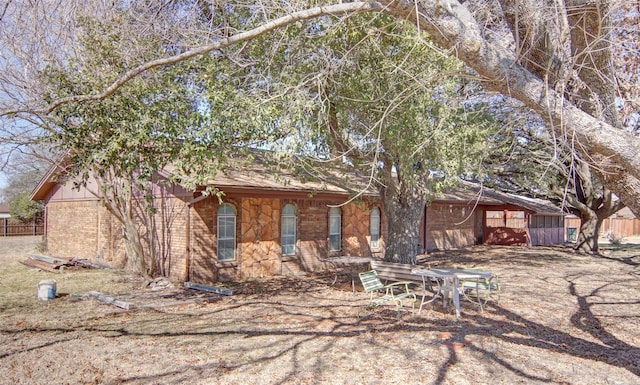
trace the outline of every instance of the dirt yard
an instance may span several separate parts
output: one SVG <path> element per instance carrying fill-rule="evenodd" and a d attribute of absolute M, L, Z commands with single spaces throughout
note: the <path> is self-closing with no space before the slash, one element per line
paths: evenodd
<path fill-rule="evenodd" d="M 568 247 L 504 248 L 475 247 L 468 250 L 431 255 L 427 262 L 432 265 L 453 265 L 489 269 L 499 275 L 503 293 L 499 304 L 491 303 L 483 313 L 470 302 L 462 301 L 462 315 L 457 322 L 451 309 L 444 310 L 440 301 L 414 317 L 406 310 L 398 322 L 392 305 L 371 310 L 366 308 L 368 296 L 361 292 L 352 295 L 347 277 L 342 277 L 332 286 L 333 275 L 271 279 L 233 285 L 234 296 L 222 296 L 173 288 L 156 291 L 139 289 L 141 281 L 122 272 L 105 270 L 82 270 L 48 273 L 29 268 L 19 263 L 40 241 L 36 238 L 1 238 L 0 243 L 0 384 L 460 384 L 640 384 L 640 245 L 604 245 L 603 257 L 574 255 Z M 139 306 L 137 310 L 124 310 L 92 299 L 86 294 L 93 289 Z M 37 283 L 44 279 L 56 279 L 58 295 L 53 301 L 37 301 Z"/>

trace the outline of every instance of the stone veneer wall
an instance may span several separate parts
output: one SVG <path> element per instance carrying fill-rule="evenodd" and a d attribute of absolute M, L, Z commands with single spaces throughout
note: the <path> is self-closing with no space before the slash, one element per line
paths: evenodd
<path fill-rule="evenodd" d="M 475 216 L 475 212 L 472 212 L 473 206 L 468 205 L 441 203 L 432 203 L 428 206 L 426 219 L 427 223 L 427 240 L 426 249 L 429 250 L 439 249 L 440 250 L 460 248 L 473 245 L 475 242 L 474 230 Z"/>
<path fill-rule="evenodd" d="M 351 203 L 342 207 L 342 250 L 330 253 L 327 248 L 328 228 L 328 205 L 336 205 L 342 203 L 337 200 L 257 198 L 230 197 L 225 201 L 234 205 L 237 213 L 236 222 L 237 240 L 235 261 L 218 262 L 216 257 L 217 229 L 216 215 L 219 205 L 216 198 L 209 198 L 193 204 L 191 211 L 191 246 L 190 279 L 197 282 L 210 283 L 278 275 L 292 275 L 313 271 L 323 271 L 330 267 L 320 259 L 333 255 L 352 255 L 371 256 L 372 252 L 369 248 L 369 205 L 364 203 L 358 205 Z M 297 244 L 295 256 L 282 256 L 280 242 L 280 210 L 286 204 L 292 204 L 296 207 L 297 223 Z M 383 248 L 375 251 L 381 253 Z"/>
<path fill-rule="evenodd" d="M 365 201 L 357 204 L 348 204 L 342 208 L 343 218 L 343 254 L 346 255 L 384 257 L 384 242 L 386 231 L 386 222 L 381 205 L 376 205 L 376 202 L 369 202 Z M 370 212 L 373 207 L 378 207 L 381 216 L 380 223 L 380 238 L 378 247 L 373 250 L 370 246 Z"/>
<path fill-rule="evenodd" d="M 280 258 L 281 248 L 279 240 L 280 216 L 280 201 L 276 199 L 254 198 L 243 198 L 241 202 L 241 217 L 239 239 L 240 278 L 253 278 L 277 275 L 281 274 L 282 263 Z"/>

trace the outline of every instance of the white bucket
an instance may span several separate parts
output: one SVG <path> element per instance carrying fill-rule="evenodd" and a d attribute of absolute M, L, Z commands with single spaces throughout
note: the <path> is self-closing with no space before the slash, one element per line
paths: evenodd
<path fill-rule="evenodd" d="M 38 287 L 38 299 L 46 301 L 54 299 L 56 296 L 56 281 L 52 279 L 48 280 L 43 280 L 39 282 Z"/>

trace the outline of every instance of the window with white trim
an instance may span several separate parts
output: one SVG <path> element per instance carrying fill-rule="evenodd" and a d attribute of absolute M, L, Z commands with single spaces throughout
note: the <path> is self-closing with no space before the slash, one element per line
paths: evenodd
<path fill-rule="evenodd" d="M 341 212 L 340 208 L 336 207 L 331 207 L 329 211 L 329 251 L 337 251 L 341 249 Z"/>
<path fill-rule="evenodd" d="M 296 211 L 294 205 L 290 204 L 286 204 L 283 208 L 281 214 L 281 237 L 282 255 L 295 255 L 296 237 Z"/>
<path fill-rule="evenodd" d="M 380 210 L 375 206 L 370 213 L 370 246 L 373 250 L 379 248 L 380 228 Z"/>
<path fill-rule="evenodd" d="M 225 203 L 218 208 L 217 215 L 217 257 L 219 261 L 227 261 L 235 259 L 236 239 L 236 210 L 231 204 Z"/>

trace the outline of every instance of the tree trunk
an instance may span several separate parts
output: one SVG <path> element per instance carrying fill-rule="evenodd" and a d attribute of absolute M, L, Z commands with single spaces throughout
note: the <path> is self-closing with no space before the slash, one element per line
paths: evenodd
<path fill-rule="evenodd" d="M 423 206 L 418 205 L 415 207 L 403 207 L 394 212 L 391 217 L 387 212 L 388 228 L 388 238 L 385 243 L 385 255 L 384 260 L 388 262 L 411 264 L 415 264 L 416 256 L 418 253 L 420 218 L 421 209 Z"/>
<path fill-rule="evenodd" d="M 399 189 L 390 189 L 394 192 L 387 191 L 383 195 L 383 208 L 387 219 L 388 229 L 387 239 L 385 241 L 385 255 L 384 260 L 388 262 L 411 264 L 415 264 L 416 256 L 418 254 L 419 232 L 424 205 L 426 204 L 426 198 L 415 192 L 412 194 L 401 193 Z"/>
<path fill-rule="evenodd" d="M 580 229 L 574 249 L 579 252 L 592 253 L 597 253 L 599 245 L 598 244 L 599 230 L 603 221 L 594 211 L 589 213 L 581 213 L 580 217 L 581 221 Z"/>
<path fill-rule="evenodd" d="M 127 262 L 130 267 L 144 278 L 151 278 L 147 269 L 144 253 L 144 249 L 138 229 L 134 219 L 130 217 L 125 217 L 123 224 L 123 228 L 125 236 L 125 243 L 124 241 L 127 257 Z"/>
<path fill-rule="evenodd" d="M 102 175 L 94 174 L 93 177 L 98 186 L 98 191 L 88 190 L 95 196 L 100 199 L 105 208 L 121 223 L 124 235 L 124 243 L 126 254 L 126 265 L 144 278 L 149 278 L 150 275 L 145 258 L 145 248 L 143 243 L 145 240 L 145 235 L 140 233 L 140 229 L 135 214 L 137 202 L 133 196 L 133 186 L 131 180 L 115 176 L 112 172 L 108 172 Z"/>

